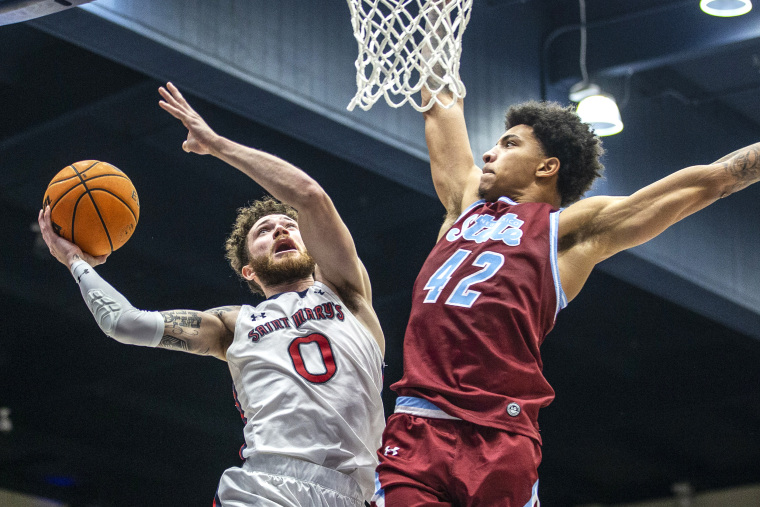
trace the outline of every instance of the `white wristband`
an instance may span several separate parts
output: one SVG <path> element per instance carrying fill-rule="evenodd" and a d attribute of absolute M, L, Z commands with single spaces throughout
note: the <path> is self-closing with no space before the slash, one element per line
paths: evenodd
<path fill-rule="evenodd" d="M 86 262 L 82 260 L 78 260 L 71 265 L 71 273 L 79 285 L 81 294 L 99 326 L 106 335 L 122 343 L 141 346 L 156 347 L 163 336 L 164 320 L 160 313 L 139 310 L 133 307 L 127 299 L 109 284 Z"/>

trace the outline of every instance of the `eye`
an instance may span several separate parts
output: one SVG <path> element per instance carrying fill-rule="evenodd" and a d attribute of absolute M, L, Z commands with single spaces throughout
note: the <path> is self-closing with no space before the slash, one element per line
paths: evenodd
<path fill-rule="evenodd" d="M 264 235 L 265 234 L 270 230 L 264 226 L 257 231 L 257 235 L 260 236 Z"/>

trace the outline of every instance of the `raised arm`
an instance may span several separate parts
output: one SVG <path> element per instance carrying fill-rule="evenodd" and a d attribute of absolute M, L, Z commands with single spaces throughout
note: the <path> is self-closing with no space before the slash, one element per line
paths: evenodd
<path fill-rule="evenodd" d="M 435 189 L 439 199 L 446 209 L 447 216 L 444 226 L 446 230 L 465 208 L 477 200 L 477 191 L 482 171 L 475 164 L 466 127 L 463 108 L 463 100 L 446 109 L 436 104 L 423 114 L 425 123 L 425 136 L 430 158 L 431 172 Z"/>
<path fill-rule="evenodd" d="M 716 201 L 748 186 L 760 180 L 760 142 L 734 152 L 709 165 L 694 166 L 680 170 L 646 187 L 627 197 L 591 197 L 574 204 L 561 213 L 559 231 L 559 254 L 560 274 L 565 291 L 570 299 L 579 292 L 594 265 L 618 252 L 647 242 L 675 223 Z"/>
<path fill-rule="evenodd" d="M 158 90 L 164 100 L 159 102 L 161 107 L 181 121 L 188 130 L 188 138 L 182 145 L 185 151 L 201 154 L 210 154 L 224 161 L 250 177 L 277 199 L 296 208 L 299 213 L 299 228 L 307 249 L 317 264 L 317 278 L 333 287 L 353 312 L 358 312 L 357 316 L 373 333 L 378 340 L 382 343 L 382 333 L 371 306 L 371 288 L 366 271 L 358 256 L 353 239 L 330 198 L 318 183 L 303 171 L 278 157 L 259 150 L 241 145 L 216 134 L 190 106 L 175 86 L 168 82 L 166 89 L 162 87 Z"/>
<path fill-rule="evenodd" d="M 39 212 L 38 220 L 42 236 L 54 257 L 69 268 L 80 289 L 81 294 L 99 326 L 106 335 L 124 344 L 173 349 L 201 355 L 209 355 L 225 360 L 226 351 L 232 341 L 237 308 L 222 308 L 201 312 L 189 310 L 177 310 L 162 312 L 139 311 L 121 294 L 96 273 L 94 266 L 105 261 L 105 256 L 95 258 L 85 254 L 74 244 L 55 234 L 50 223 L 50 207 Z"/>
<path fill-rule="evenodd" d="M 441 107 L 437 102 L 429 109 L 423 113 L 425 124 L 425 134 L 430 158 L 431 170 L 434 186 L 439 199 L 446 209 L 446 218 L 440 232 L 446 231 L 464 209 L 477 200 L 477 192 L 481 171 L 475 164 L 466 127 L 462 99 L 451 105 L 454 97 L 445 89 L 437 94 L 437 99 L 449 107 Z M 444 35 L 432 33 L 435 26 L 440 33 L 445 29 L 443 23 L 439 23 L 434 11 L 430 12 L 427 30 L 431 32 L 426 44 L 422 46 L 423 57 L 429 57 Z M 434 89 L 439 89 L 443 83 L 439 77 L 444 73 L 439 65 L 435 70 L 435 74 L 428 78 L 427 85 Z M 427 86 L 421 88 L 421 104 L 425 107 L 432 99 L 432 94 Z M 441 0 L 437 3 L 444 4 L 445 0 Z"/>

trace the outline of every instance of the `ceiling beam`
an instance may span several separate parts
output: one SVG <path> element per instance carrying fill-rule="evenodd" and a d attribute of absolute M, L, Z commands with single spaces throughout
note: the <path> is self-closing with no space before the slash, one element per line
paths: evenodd
<path fill-rule="evenodd" d="M 76 9 L 53 16 L 30 21 L 31 25 L 47 33 L 63 39 L 163 82 L 170 80 L 184 90 L 201 97 L 213 104 L 295 138 L 351 162 L 361 161 L 363 167 L 377 174 L 425 195 L 435 197 L 435 191 L 429 176 L 428 161 L 326 116 L 318 111 L 311 110 L 183 53 L 81 9 Z"/>
<path fill-rule="evenodd" d="M 699 11 L 694 0 L 689 0 L 587 23 L 587 67 L 592 77 L 602 75 L 611 77 L 655 68 L 688 60 L 710 53 L 724 46 L 760 38 L 760 10 L 754 10 L 746 15 L 734 18 L 716 18 Z M 580 24 L 572 23 L 554 29 L 544 37 L 542 53 L 542 67 L 545 87 L 564 82 L 572 83 L 581 79 L 579 62 L 580 48 L 579 36 Z"/>

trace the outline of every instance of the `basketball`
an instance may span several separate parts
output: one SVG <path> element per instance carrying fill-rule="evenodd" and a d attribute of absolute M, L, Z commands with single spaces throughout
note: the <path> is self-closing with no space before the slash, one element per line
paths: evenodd
<path fill-rule="evenodd" d="M 109 163 L 92 160 L 87 160 L 74 163 L 61 170 L 49 183 L 43 199 L 43 209 L 50 205 L 52 226 L 57 234 L 79 246 L 85 252 L 94 256 L 108 254 L 124 245 L 133 233 L 138 222 L 140 208 L 137 193 L 131 181 L 125 173 Z"/>

